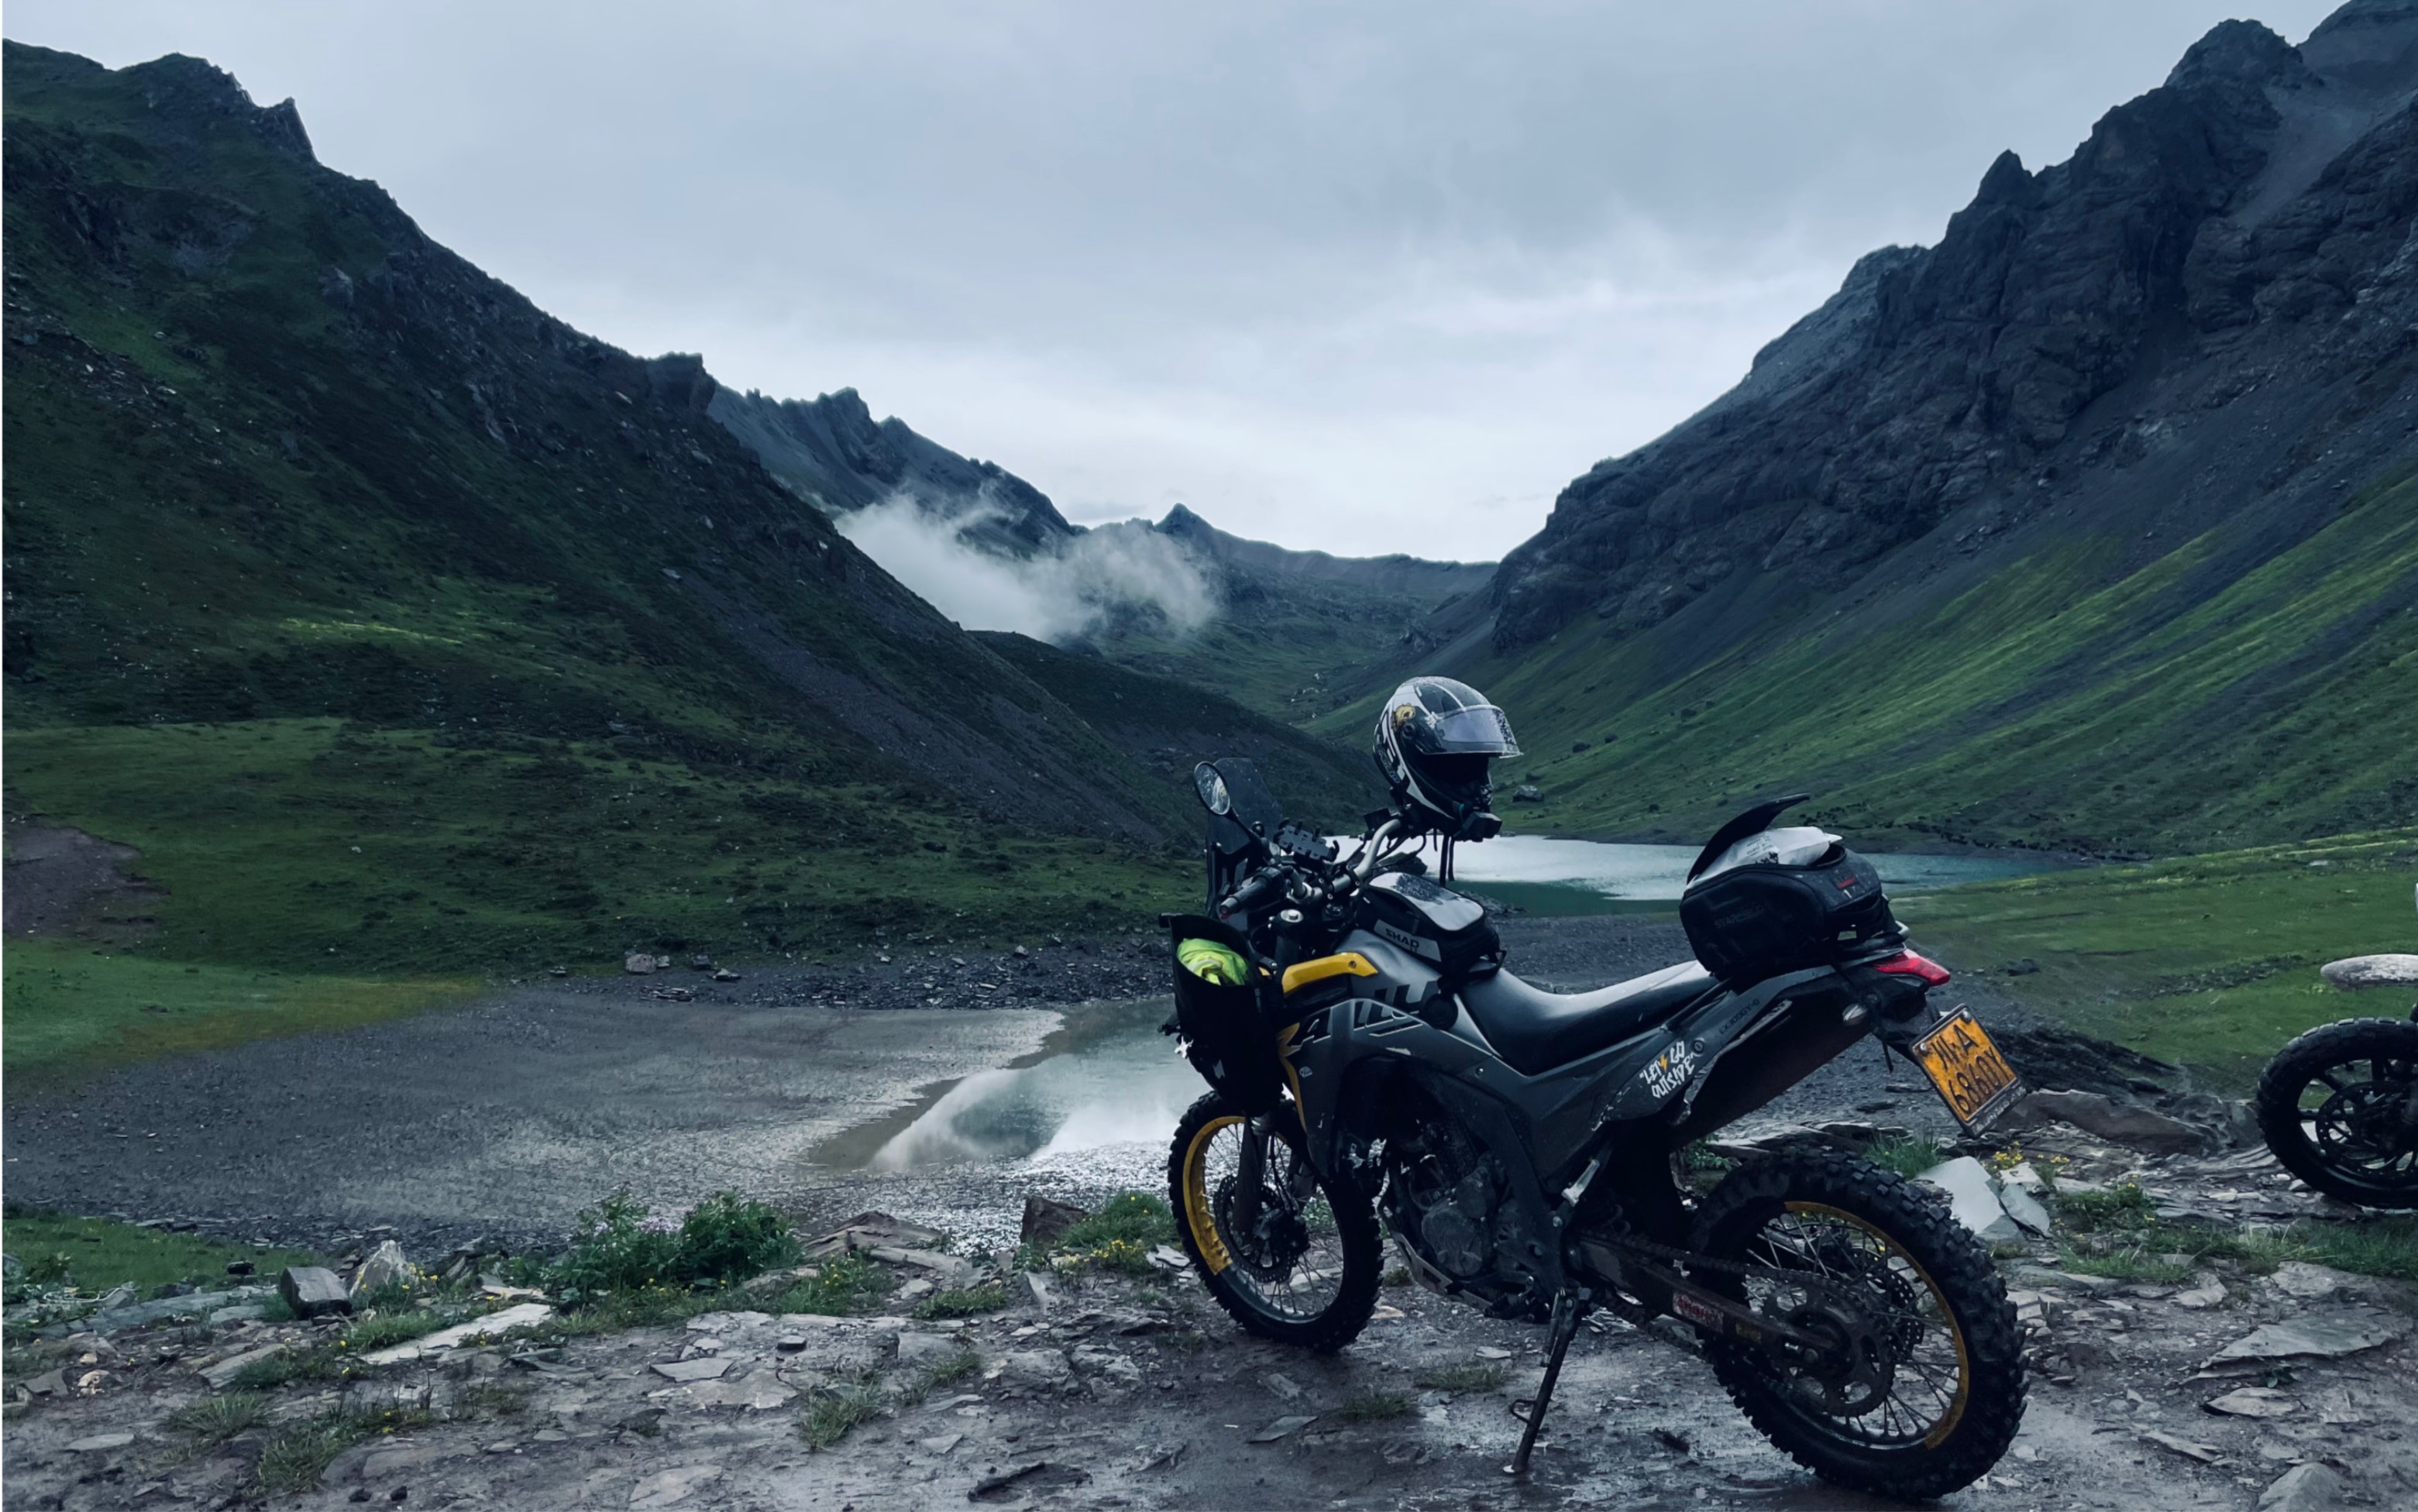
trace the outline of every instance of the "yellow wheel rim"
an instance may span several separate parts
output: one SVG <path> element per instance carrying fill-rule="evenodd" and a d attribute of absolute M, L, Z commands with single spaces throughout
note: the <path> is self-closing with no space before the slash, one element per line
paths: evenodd
<path fill-rule="evenodd" d="M 1792 1201 L 1783 1204 L 1789 1213 L 1831 1217 L 1863 1232 L 1883 1245 L 1885 1252 L 1905 1261 L 1933 1298 L 1954 1351 L 1957 1369 L 1956 1388 L 1940 1418 L 1921 1441 L 1925 1448 L 1936 1447 L 1956 1428 L 1970 1397 L 1972 1373 L 1969 1352 L 1959 1321 L 1944 1292 L 1924 1269 L 1893 1237 L 1857 1214 L 1822 1203 Z"/>
<path fill-rule="evenodd" d="M 1183 1169 L 1183 1203 L 1186 1222 L 1201 1258 L 1212 1275 L 1224 1272 L 1232 1260 L 1219 1234 L 1212 1213 L 1206 1180 L 1206 1155 L 1213 1139 L 1220 1130 L 1245 1122 L 1239 1115 L 1229 1115 L 1210 1120 L 1198 1130 L 1186 1149 Z"/>

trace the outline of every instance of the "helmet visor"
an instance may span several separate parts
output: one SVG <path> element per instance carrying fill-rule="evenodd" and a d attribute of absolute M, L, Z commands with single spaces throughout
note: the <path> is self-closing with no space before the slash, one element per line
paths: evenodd
<path fill-rule="evenodd" d="M 1507 717 L 1499 708 L 1482 704 L 1430 715 L 1426 719 L 1415 721 L 1403 733 L 1417 749 L 1431 755 L 1480 755 L 1493 756 L 1512 756 L 1522 754 Z"/>

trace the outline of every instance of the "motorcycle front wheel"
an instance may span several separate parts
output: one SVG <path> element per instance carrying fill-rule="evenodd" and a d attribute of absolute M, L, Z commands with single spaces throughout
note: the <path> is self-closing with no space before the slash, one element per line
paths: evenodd
<path fill-rule="evenodd" d="M 2349 1202 L 2387 1209 L 2418 1208 L 2418 1023 L 2394 1019 L 2352 1019 L 2315 1028 L 2290 1043 L 2264 1068 L 2253 1105 L 2265 1141 L 2284 1168 L 2319 1192 Z"/>
<path fill-rule="evenodd" d="M 1223 1095 L 1212 1092 L 1196 1101 L 1179 1123 L 1169 1158 L 1170 1199 L 1182 1245 L 1213 1298 L 1244 1330 L 1259 1336 L 1321 1352 L 1338 1351 L 1356 1337 L 1373 1313 L 1382 1272 L 1382 1245 L 1374 1208 L 1354 1184 L 1321 1178 L 1301 1148 L 1298 1127 L 1285 1131 L 1289 1108 L 1255 1122 Z"/>
<path fill-rule="evenodd" d="M 1706 1266 L 1703 1276 L 1764 1314 L 1825 1341 L 1823 1349 L 1758 1348 L 1724 1338 L 1707 1345 L 1706 1355 L 1734 1403 L 1775 1445 L 1825 1480 L 1861 1491 L 1903 1499 L 1936 1498 L 1967 1485 L 1996 1465 L 2019 1429 L 2025 1397 L 2018 1322 L 1985 1246 L 1952 1217 L 1944 1200 L 1910 1181 L 1862 1161 L 1806 1153 L 1755 1160 L 1734 1170 L 1698 1209 L 1693 1248 L 1712 1260 L 1749 1267 L 1745 1275 Z"/>

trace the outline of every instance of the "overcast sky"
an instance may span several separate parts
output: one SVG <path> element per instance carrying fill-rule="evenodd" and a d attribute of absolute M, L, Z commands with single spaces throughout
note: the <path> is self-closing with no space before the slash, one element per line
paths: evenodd
<path fill-rule="evenodd" d="M 2313 0 L 1679 0 L 1467 4 L 819 3 L 207 4 L 187 0 L 11 0 L 7 35 L 125 65 L 175 50 L 226 67 L 264 103 L 294 96 L 323 162 L 384 185 L 426 231 L 576 326 L 637 352 L 700 351 L 724 384 L 800 398 L 848 386 L 940 442 L 1027 477 L 1081 522 L 1158 514 L 1179 499 L 1237 533 L 1334 551 L 1492 558 L 1532 532 L 1570 477 L 1661 432 L 1736 381 L 1757 347 L 1829 293 L 1858 255 L 1880 244 L 1933 241 L 2002 147 L 2034 167 L 2064 159 L 2104 110 L 2156 84 L 2189 43 L 2227 15 L 2253 14 L 2297 42 L 2333 6 Z"/>

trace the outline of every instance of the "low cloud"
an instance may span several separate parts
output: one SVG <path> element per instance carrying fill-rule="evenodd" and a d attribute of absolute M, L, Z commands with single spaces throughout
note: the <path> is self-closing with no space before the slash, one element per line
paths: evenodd
<path fill-rule="evenodd" d="M 1018 558 L 985 550 L 965 536 L 1007 512 L 987 498 L 953 511 L 936 510 L 903 493 L 834 521 L 841 532 L 907 587 L 969 630 L 1012 631 L 1056 643 L 1075 639 L 1108 622 L 1150 614 L 1179 634 L 1194 633 L 1214 619 L 1219 606 L 1217 592 L 1198 560 L 1180 544 L 1136 520 L 1094 527 L 1051 550 Z"/>

